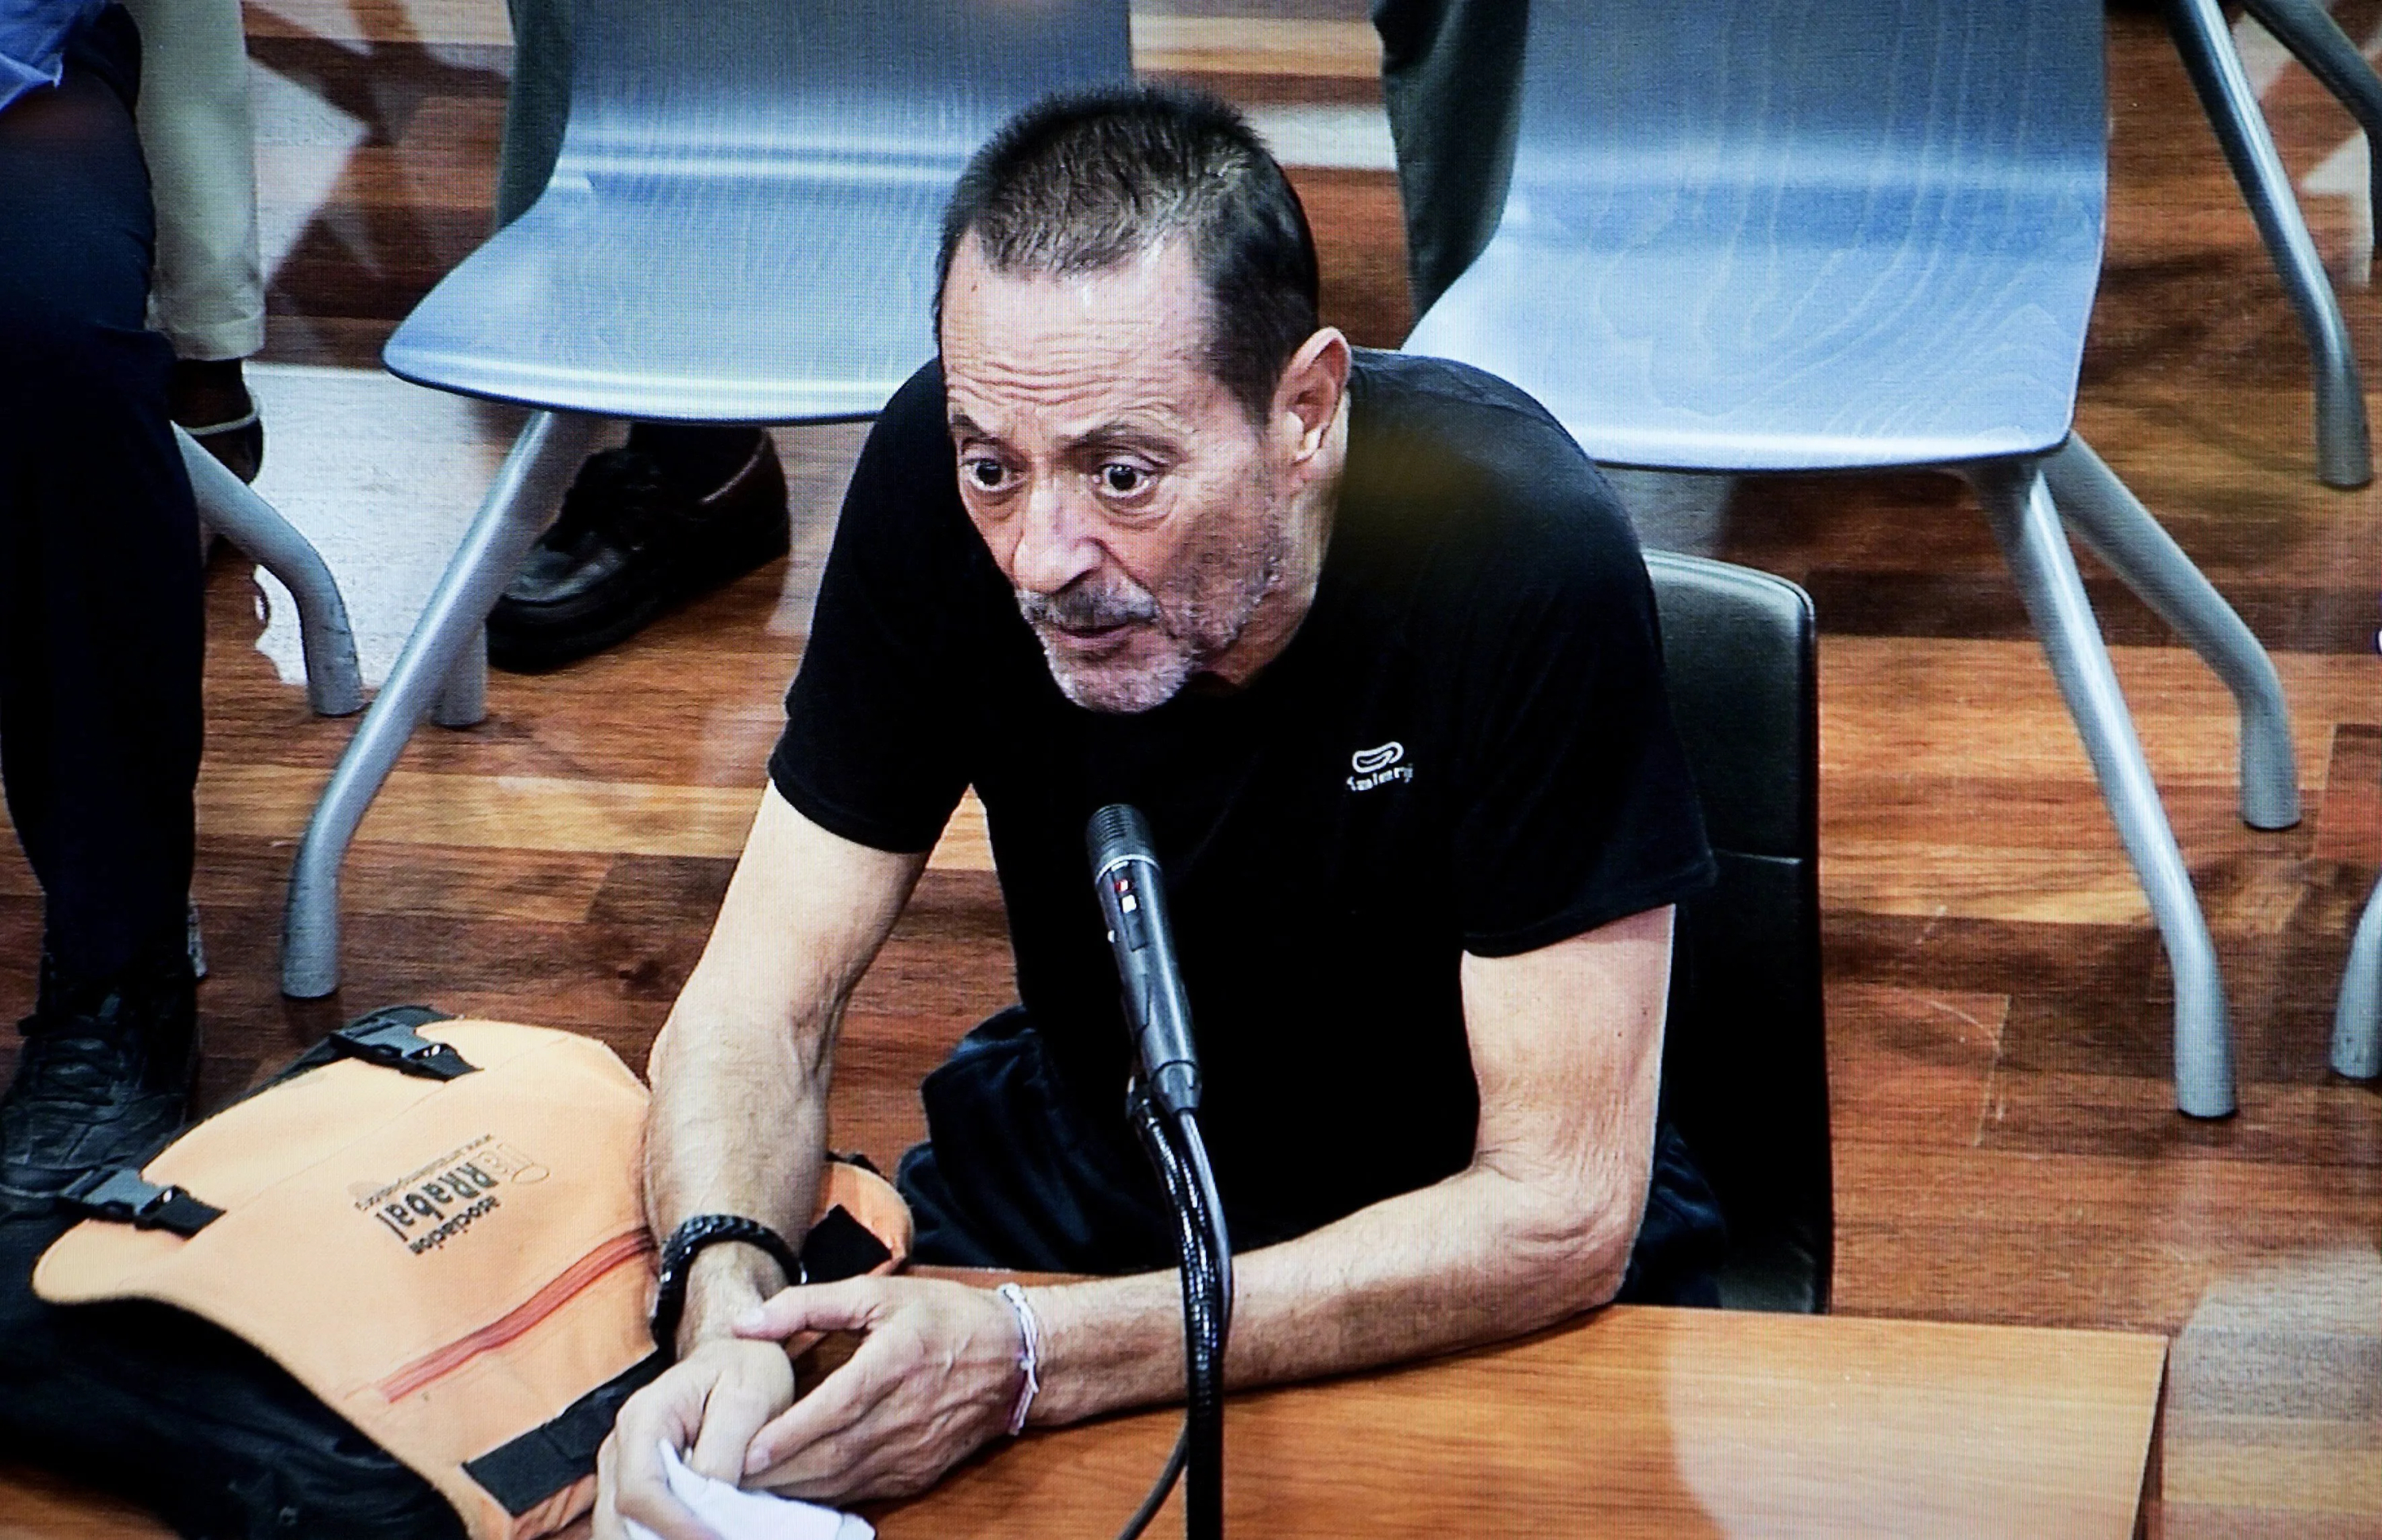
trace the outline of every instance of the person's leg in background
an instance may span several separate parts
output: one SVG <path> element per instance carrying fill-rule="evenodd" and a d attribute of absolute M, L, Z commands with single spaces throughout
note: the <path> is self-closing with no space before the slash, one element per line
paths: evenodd
<path fill-rule="evenodd" d="M 497 603 L 488 620 L 489 660 L 500 667 L 534 671 L 561 666 L 620 641 L 669 608 L 710 590 L 786 552 L 790 531 L 784 479 L 770 438 L 757 427 L 633 423 L 625 447 L 596 453 L 582 467 L 557 519 Z M 526 211 L 543 190 L 559 153 L 569 109 L 571 45 L 570 0 L 507 0 L 516 45 L 499 168 L 496 222 L 501 227 Z"/>
<path fill-rule="evenodd" d="M 264 284 L 259 262 L 252 116 L 239 0 L 124 0 L 141 33 L 144 68 L 136 120 L 151 174 L 157 227 L 149 319 L 172 346 L 177 361 L 168 396 L 174 418 L 244 482 L 255 479 L 264 455 L 263 427 L 242 375 L 241 361 L 262 349 L 264 334 Z"/>
<path fill-rule="evenodd" d="M 44 951 L 38 1009 L 25 1023 L 16 1075 L 0 1101 L 0 1213 L 40 1206 L 81 1171 L 135 1159 L 183 1120 L 196 1062 L 196 1025 L 185 925 L 192 864 L 194 789 L 201 747 L 202 589 L 192 496 L 166 414 L 172 348 L 143 324 L 153 241 L 150 194 L 132 114 L 140 49 L 130 18 L 114 7 L 85 28 L 68 52 L 63 80 L 0 108 L 0 788 L 44 897 Z"/>
<path fill-rule="evenodd" d="M 571 0 L 506 0 L 515 46 L 501 143 L 494 221 L 500 229 L 528 209 L 543 192 L 558 156 L 569 112 L 571 49 Z"/>
<path fill-rule="evenodd" d="M 1513 167 L 1528 9 L 1527 0 L 1372 0 L 1371 17 L 1382 45 L 1383 93 L 1396 154 L 1414 314 L 1418 319 L 1486 247 L 1500 219 Z"/>

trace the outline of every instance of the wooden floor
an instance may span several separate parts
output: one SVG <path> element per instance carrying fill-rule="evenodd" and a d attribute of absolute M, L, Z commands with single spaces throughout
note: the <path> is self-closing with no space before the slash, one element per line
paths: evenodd
<path fill-rule="evenodd" d="M 2199 1124 L 2174 1113 L 2167 1073 L 2169 980 L 2155 933 L 1993 543 L 1966 494 L 1946 478 L 1781 479 L 1740 490 L 1713 549 L 1805 583 L 1823 626 L 1823 835 L 1841 1313 L 2160 1330 L 2176 1338 L 2162 1442 L 2167 1535 L 2382 1535 L 2382 1099 L 2327 1073 L 2328 1014 L 2350 921 L 2382 865 L 2382 679 L 2375 655 L 2382 491 L 2329 492 L 2314 482 L 2305 362 L 2295 326 L 2155 19 L 2126 9 L 2111 16 L 2112 202 L 2106 272 L 2084 373 L 2079 425 L 2275 649 L 2294 709 L 2307 819 L 2289 833 L 2253 834 L 2231 812 L 2235 733 L 2226 695 L 2151 615 L 2088 565 L 2092 593 L 2228 971 L 2242 1084 L 2237 1118 Z M 305 811 L 351 725 L 314 719 L 261 655 L 248 568 L 221 556 L 210 573 L 209 728 L 198 888 L 215 973 L 203 988 L 207 1096 L 224 1097 L 348 1014 L 399 999 L 592 1031 L 636 1064 L 698 952 L 759 784 L 853 432 L 781 433 L 798 498 L 796 555 L 612 654 L 552 678 L 496 680 L 486 725 L 420 736 L 349 863 L 345 989 L 330 1002 L 288 1003 L 275 990 L 280 885 Z M 494 0 L 273 0 L 248 7 L 254 56 L 275 78 L 262 150 L 268 226 L 289 234 L 272 287 L 270 361 L 369 367 L 389 325 L 485 229 L 508 47 Z M 919 1131 L 915 1082 L 964 1028 L 1011 997 L 1003 913 L 978 840 L 950 841 L 855 1006 L 834 1107 L 837 1141 L 888 1159 Z M 1335 0 L 1262 21 L 1153 14 L 1136 31 L 1144 67 L 1192 74 L 1248 102 L 1362 105 L 1378 98 L 1360 0 Z M 1323 247 L 1327 311 L 1361 341 L 1394 345 L 1406 321 L 1394 179 L 1382 169 L 1296 170 Z M 2364 284 L 2373 238 L 2362 200 L 2311 193 L 2304 201 L 2370 369 L 2382 370 L 2382 305 Z M 2295 67 L 2274 76 L 2265 102 L 2295 176 L 2364 165 L 2345 119 Z M 0 1536 L 153 1533 L 31 1480 L 0 1486 Z M 11 850 L 0 866 L 0 1012 L 28 1004 L 39 900 Z M 350 444 L 392 459 L 382 422 L 362 415 L 274 421 L 276 455 Z M 360 485 L 355 519 L 406 519 L 405 485 Z M 2382 0 L 2345 0 L 2340 18 L 2362 39 L 2382 26 Z"/>

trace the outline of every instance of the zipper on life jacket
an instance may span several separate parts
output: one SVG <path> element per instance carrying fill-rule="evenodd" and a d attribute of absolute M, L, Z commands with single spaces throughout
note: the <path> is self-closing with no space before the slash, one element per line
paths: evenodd
<path fill-rule="evenodd" d="M 656 1248 L 651 1234 L 641 1227 L 602 1242 L 522 1303 L 495 1321 L 403 1366 L 379 1381 L 375 1387 L 387 1402 L 394 1403 L 462 1366 L 471 1360 L 522 1337 L 618 1266 L 651 1253 Z"/>

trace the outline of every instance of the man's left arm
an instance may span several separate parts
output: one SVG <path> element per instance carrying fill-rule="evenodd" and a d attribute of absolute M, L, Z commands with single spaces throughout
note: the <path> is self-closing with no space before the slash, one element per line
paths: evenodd
<path fill-rule="evenodd" d="M 1651 1161 L 1673 916 L 1665 906 L 1516 957 L 1462 959 L 1463 1006 L 1480 1104 L 1475 1155 L 1467 1168 L 1434 1185 L 1377 1203 L 1308 1235 L 1236 1258 L 1236 1298 L 1226 1365 L 1230 1384 L 1244 1386 L 1338 1373 L 1523 1334 L 1611 1300 L 1620 1285 L 1642 1213 Z M 938 1431 L 977 1424 L 939 1394 L 955 1360 L 988 1351 L 1015 1353 L 1015 1334 L 1000 1329 L 1007 1305 L 972 1288 L 927 1280 L 890 1278 L 786 1290 L 738 1329 L 755 1336 L 852 1328 L 870 1334 L 847 1364 L 755 1437 L 748 1482 L 828 1500 L 920 1490 L 969 1451 Z M 1180 1397 L 1185 1378 L 1179 1280 L 1170 1272 L 1034 1289 L 1029 1295 L 1043 1326 L 1041 1387 L 1031 1420 L 1057 1424 Z"/>

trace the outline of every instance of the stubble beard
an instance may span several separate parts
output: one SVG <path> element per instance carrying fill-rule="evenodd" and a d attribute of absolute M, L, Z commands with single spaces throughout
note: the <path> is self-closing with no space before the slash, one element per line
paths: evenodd
<path fill-rule="evenodd" d="M 1240 638 L 1266 597 L 1280 584 L 1288 565 L 1290 519 L 1284 502 L 1270 494 L 1259 535 L 1242 549 L 1191 562 L 1180 593 L 1162 598 L 1127 579 L 1106 590 L 1066 590 L 1052 595 L 1017 591 L 1020 611 L 1040 642 L 1054 681 L 1072 703 L 1087 710 L 1123 715 L 1146 712 L 1171 701 L 1196 674 L 1229 650 Z M 1088 662 L 1070 656 L 1055 633 L 1063 626 L 1082 630 L 1119 623 L 1155 626 L 1164 643 L 1157 659 L 1134 665 L 1106 659 Z"/>

